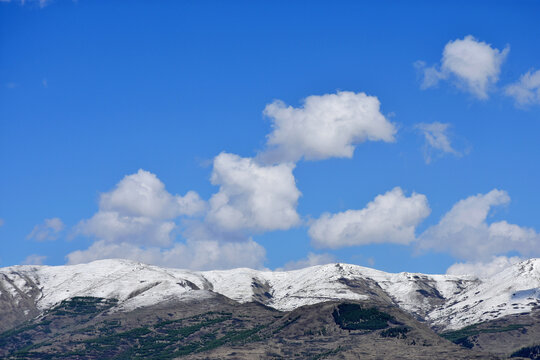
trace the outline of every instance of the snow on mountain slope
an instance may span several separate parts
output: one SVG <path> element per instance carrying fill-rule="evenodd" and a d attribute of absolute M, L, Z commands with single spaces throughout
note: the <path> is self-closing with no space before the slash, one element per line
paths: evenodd
<path fill-rule="evenodd" d="M 374 274 L 370 277 L 392 297 L 398 306 L 411 313 L 423 318 L 435 307 L 442 306 L 450 299 L 466 290 L 475 286 L 480 282 L 477 278 L 470 276 L 432 275 L 428 275 L 417 273 L 401 273 L 391 274 L 382 272 L 379 274 Z"/>
<path fill-rule="evenodd" d="M 194 289 L 205 289 L 204 282 L 200 276 L 187 271 L 169 270 L 125 260 L 102 260 L 90 263 L 70 266 L 14 266 L 0 270 L 0 282 L 1 288 L 18 288 L 10 292 L 16 302 L 17 297 L 36 287 L 40 290 L 40 294 L 36 299 L 37 308 L 41 310 L 47 309 L 65 299 L 77 296 L 91 296 L 118 299 L 127 310 L 173 299 L 179 299 L 196 295 L 202 297 L 209 296 L 209 291 L 201 291 L 191 294 Z"/>
<path fill-rule="evenodd" d="M 284 272 L 264 272 L 247 269 L 237 269 L 225 271 L 209 271 L 201 274 L 214 285 L 213 290 L 239 302 L 253 301 L 253 290 L 264 289 L 260 297 L 263 303 L 280 310 L 290 311 L 300 306 L 318 303 L 324 301 L 345 299 L 354 300 L 368 299 L 368 295 L 354 292 L 348 287 L 337 280 L 343 276 L 334 265 L 325 265 L 323 266 L 316 266 L 299 270 Z"/>
<path fill-rule="evenodd" d="M 37 309 L 44 310 L 65 299 L 76 296 L 92 296 L 118 299 L 124 308 L 130 309 L 172 299 L 190 298 L 194 296 L 208 296 L 208 289 L 240 302 L 257 300 L 281 310 L 291 310 L 300 306 L 330 300 L 349 299 L 353 300 L 366 299 L 366 295 L 356 293 L 336 280 L 341 276 L 332 265 L 315 267 L 289 272 L 264 272 L 248 269 L 238 269 L 222 271 L 193 272 L 184 270 L 160 268 L 127 260 L 101 260 L 86 264 L 67 266 L 16 266 L 0 269 L 0 289 L 6 289 L 15 301 L 30 290 L 38 288 L 41 294 L 36 298 Z"/>
<path fill-rule="evenodd" d="M 479 281 L 475 278 L 464 276 L 436 275 L 429 275 L 409 273 L 392 274 L 360 266 L 345 264 L 329 264 L 291 271 L 283 272 L 264 272 L 248 269 L 238 269 L 223 271 L 210 271 L 201 273 L 213 286 L 213 290 L 239 302 L 253 301 L 254 288 L 266 288 L 267 296 L 257 299 L 267 305 L 277 309 L 289 311 L 300 306 L 331 300 L 361 300 L 370 298 L 395 303 L 407 311 L 423 317 L 436 305 L 444 303 L 446 299 L 474 285 Z"/>
<path fill-rule="evenodd" d="M 533 259 L 517 264 L 485 281 L 466 276 L 430 275 L 407 273 L 393 274 L 359 266 L 343 264 L 331 264 L 284 272 L 259 271 L 248 269 L 198 272 L 157 267 L 126 260 L 101 260 L 90 263 L 70 266 L 16 266 L 0 269 L 0 300 L 10 299 L 15 304 L 31 296 L 38 310 L 42 311 L 65 299 L 76 296 L 92 296 L 119 299 L 119 310 L 129 310 L 171 300 L 187 301 L 193 299 L 205 299 L 218 293 L 240 302 L 258 301 L 280 310 L 292 310 L 301 306 L 331 300 L 359 300 L 370 299 L 395 304 L 419 318 L 423 318 L 438 327 L 452 329 L 514 313 L 529 311 L 540 302 L 540 259 Z"/>
<path fill-rule="evenodd" d="M 451 298 L 442 306 L 434 309 L 427 318 L 433 325 L 448 329 L 457 329 L 467 325 L 495 319 L 507 315 L 530 312 L 534 308 L 540 307 L 540 258 L 523 261 L 516 264 Z"/>

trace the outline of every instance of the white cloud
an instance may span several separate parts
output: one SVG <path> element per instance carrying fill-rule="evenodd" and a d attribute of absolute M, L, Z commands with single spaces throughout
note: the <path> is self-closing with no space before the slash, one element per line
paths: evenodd
<path fill-rule="evenodd" d="M 242 242 L 222 242 L 209 240 L 205 241 L 188 241 L 184 244 L 177 243 L 169 249 L 164 249 L 157 247 L 142 247 L 128 242 L 110 243 L 102 240 L 94 243 L 87 250 L 71 252 L 67 257 L 69 264 L 85 263 L 95 260 L 109 258 L 119 258 L 130 259 L 150 264 L 161 266 L 199 270 L 225 269 L 239 267 L 262 268 L 265 257 L 265 249 L 254 241 L 250 239 Z"/>
<path fill-rule="evenodd" d="M 2 227 L 3 226 L 5 222 L 4 219 L 0 218 L 0 227 Z"/>
<path fill-rule="evenodd" d="M 506 87 L 505 92 L 506 95 L 513 97 L 515 101 L 518 106 L 523 106 L 535 104 L 540 104 L 540 69 L 535 72 L 529 71 L 521 76 L 518 82 L 512 84 Z"/>
<path fill-rule="evenodd" d="M 323 265 L 336 262 L 336 258 L 331 254 L 326 253 L 318 254 L 311 252 L 309 252 L 306 258 L 295 261 L 288 262 L 281 268 L 277 268 L 276 271 L 286 271 L 300 269 L 317 265 Z"/>
<path fill-rule="evenodd" d="M 290 163 L 266 166 L 260 165 L 252 158 L 243 158 L 233 154 L 222 153 L 214 159 L 214 166 L 211 178 L 212 184 L 220 186 L 218 193 L 214 194 L 209 201 L 210 208 L 206 218 L 207 223 L 222 230 L 231 232 L 247 230 L 252 231 L 286 230 L 300 223 L 300 218 L 296 211 L 298 199 L 301 194 L 296 187 L 295 179 L 292 173 L 294 165 Z"/>
<path fill-rule="evenodd" d="M 198 194 L 192 191 L 188 192 L 185 196 L 173 195 L 167 192 L 163 183 L 154 174 L 140 169 L 136 174 L 129 175 L 120 181 L 113 190 L 100 196 L 100 209 L 92 218 L 81 221 L 75 228 L 75 233 L 93 237 L 110 242 L 129 242 L 138 244 L 167 246 L 171 244 L 171 233 L 176 227 L 176 223 L 172 220 L 182 215 L 193 215 L 201 213 L 205 208 L 205 202 L 199 198 Z"/>
<path fill-rule="evenodd" d="M 429 228 L 420 236 L 418 245 L 420 249 L 430 249 L 447 252 L 459 258 L 474 261 L 488 261 L 492 256 L 505 254 L 510 251 L 516 251 L 523 255 L 531 255 L 540 254 L 540 235 L 532 229 L 522 227 L 502 221 L 489 224 L 485 221 L 492 207 L 509 203 L 511 199 L 506 192 L 495 189 L 486 194 L 480 194 L 469 197 L 456 203 L 449 212 L 445 214 L 439 223 Z"/>
<path fill-rule="evenodd" d="M 176 227 L 176 222 L 139 216 L 128 216 L 122 215 L 117 212 L 98 211 L 91 219 L 81 221 L 76 227 L 76 232 L 83 235 L 90 236 L 105 240 L 109 242 L 118 242 L 129 241 L 133 243 L 166 246 L 171 244 L 171 233 Z"/>
<path fill-rule="evenodd" d="M 421 73 L 422 77 L 421 89 L 425 89 L 436 86 L 442 78 L 442 74 L 437 70 L 435 66 L 427 67 L 425 61 L 417 61 L 412 65 Z"/>
<path fill-rule="evenodd" d="M 444 123 L 435 122 L 433 123 L 419 123 L 414 127 L 421 131 L 425 138 L 426 142 L 426 146 L 424 154 L 426 163 L 431 163 L 431 154 L 433 150 L 437 150 L 443 153 L 449 153 L 458 156 L 462 155 L 452 147 L 450 140 L 447 133 L 450 124 Z"/>
<path fill-rule="evenodd" d="M 42 265 L 45 260 L 48 257 L 44 256 L 35 254 L 33 254 L 26 257 L 21 264 L 24 265 Z"/>
<path fill-rule="evenodd" d="M 271 162 L 295 162 L 303 158 L 310 160 L 319 160 L 334 157 L 352 157 L 356 144 L 369 140 L 374 141 L 382 140 L 388 142 L 393 142 L 396 129 L 380 112 L 380 103 L 377 97 L 369 96 L 364 93 L 357 93 L 344 91 L 333 94 L 328 94 L 320 96 L 310 96 L 306 98 L 302 107 L 295 108 L 277 100 L 266 106 L 264 114 L 272 119 L 273 132 L 268 135 L 267 144 L 268 148 L 260 157 L 266 161 Z"/>
<path fill-rule="evenodd" d="M 57 239 L 59 233 L 64 229 L 64 225 L 60 218 L 51 218 L 49 219 L 45 219 L 43 223 L 35 226 L 30 234 L 27 235 L 27 239 L 34 239 L 40 241 L 49 240 L 53 240 Z"/>
<path fill-rule="evenodd" d="M 501 66 L 505 59 L 509 51 L 509 46 L 505 47 L 502 51 L 492 47 L 492 45 L 476 40 L 473 36 L 469 35 L 462 39 L 458 39 L 448 42 L 444 48 L 439 71 L 435 66 L 430 67 L 426 67 L 424 62 L 418 62 L 414 65 L 422 70 L 424 77 L 422 85 L 423 89 L 435 86 L 442 79 L 446 79 L 453 78 L 458 86 L 463 88 L 477 97 L 481 99 L 487 99 L 489 90 L 498 80 Z"/>
<path fill-rule="evenodd" d="M 175 218 L 181 215 L 193 215 L 197 213 L 201 213 L 204 209 L 205 204 L 199 197 L 197 193 L 190 191 L 183 197 L 178 195 L 174 196 L 167 192 L 163 183 L 158 179 L 156 175 L 141 169 L 135 174 L 126 176 L 116 185 L 115 189 L 110 192 L 102 194 L 100 200 L 100 209 L 106 211 L 112 211 L 120 213 L 127 216 L 137 216 L 161 219 Z"/>
<path fill-rule="evenodd" d="M 496 257 L 493 257 L 491 261 L 485 262 L 474 262 L 458 263 L 454 264 L 448 268 L 446 273 L 452 275 L 473 275 L 482 278 L 486 278 L 496 274 L 509 267 L 521 261 L 521 257 L 513 257 L 500 256 Z"/>
<path fill-rule="evenodd" d="M 81 221 L 75 228 L 76 233 L 94 237 L 96 240 L 88 249 L 75 251 L 66 256 L 70 264 L 87 262 L 107 258 L 125 258 L 162 266 L 179 267 L 193 269 L 215 269 L 245 266 L 255 268 L 262 268 L 265 257 L 265 248 L 243 235 L 236 238 L 222 236 L 223 229 L 215 224 L 211 227 L 206 223 L 196 219 L 186 219 L 185 216 L 197 215 L 204 216 L 205 211 L 220 209 L 208 205 L 194 192 L 190 191 L 185 196 L 173 195 L 166 191 L 164 184 L 153 174 L 140 169 L 136 174 L 126 176 L 109 192 L 101 194 L 99 210 L 92 218 Z M 265 195 L 265 190 L 270 186 L 264 181 L 275 181 L 274 185 L 279 186 L 284 177 L 295 189 L 291 166 L 258 167 L 248 159 L 244 159 L 228 154 L 222 154 L 216 158 L 213 181 L 222 185 L 220 192 L 228 197 L 230 203 L 224 205 L 245 212 L 246 222 L 253 220 L 259 229 L 278 227 L 276 221 L 287 220 L 283 218 L 271 219 L 262 218 L 266 216 L 278 216 L 264 213 L 265 209 L 257 208 Z M 184 235 L 188 239 L 182 243 L 173 241 L 177 230 L 177 222 L 180 216 L 186 227 Z M 280 189 L 271 189 L 269 200 L 277 202 L 269 208 L 276 211 L 288 210 L 280 206 Z"/>
<path fill-rule="evenodd" d="M 362 210 L 350 210 L 335 214 L 324 214 L 309 227 L 309 234 L 314 245 L 318 247 L 337 248 L 346 246 L 363 245 L 373 243 L 388 243 L 407 244 L 415 239 L 415 230 L 417 225 L 430 214 L 430 210 L 427 199 L 424 195 L 413 193 L 410 197 L 406 197 L 401 188 L 397 187 L 382 195 L 379 195 Z"/>

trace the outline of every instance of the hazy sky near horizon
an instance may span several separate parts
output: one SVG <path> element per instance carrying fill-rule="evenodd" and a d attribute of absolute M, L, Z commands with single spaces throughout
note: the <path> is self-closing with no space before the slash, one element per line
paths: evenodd
<path fill-rule="evenodd" d="M 458 273 L 488 274 L 523 258 L 540 256 L 540 26 L 540 3 L 536 1 L 391 1 L 369 2 L 343 1 L 196 1 L 1 1 L 0 13 L 0 265 L 80 263 L 105 258 L 127 258 L 164 266 L 198 269 L 242 267 L 288 269 L 337 261 L 362 265 L 393 272 Z"/>

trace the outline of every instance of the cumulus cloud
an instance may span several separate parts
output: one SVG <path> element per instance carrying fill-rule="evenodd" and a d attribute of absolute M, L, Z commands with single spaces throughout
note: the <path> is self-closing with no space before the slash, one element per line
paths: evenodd
<path fill-rule="evenodd" d="M 111 242 L 117 242 L 128 241 L 141 244 L 148 244 L 166 246 L 171 243 L 171 233 L 176 227 L 176 223 L 172 221 L 167 221 L 145 217 L 137 217 L 121 215 L 117 212 L 106 212 L 100 211 L 91 218 L 80 222 L 76 228 L 76 233 L 93 237 Z"/>
<path fill-rule="evenodd" d="M 314 245 L 318 247 L 337 248 L 346 246 L 363 245 L 373 243 L 388 243 L 407 244 L 415 240 L 415 230 L 417 225 L 430 214 L 430 209 L 425 195 L 414 193 L 409 197 L 405 196 L 401 188 L 397 187 L 384 194 L 378 196 L 363 209 L 359 210 L 349 210 L 335 214 L 326 213 L 312 223 L 308 231 Z"/>
<path fill-rule="evenodd" d="M 224 152 L 214 158 L 211 183 L 219 187 L 206 204 L 195 192 L 189 192 L 184 196 L 172 195 L 166 191 L 164 185 L 154 174 L 141 170 L 136 174 L 127 176 L 111 191 L 100 196 L 99 211 L 91 218 L 81 221 L 75 228 L 75 233 L 93 237 L 97 240 L 88 250 L 73 252 L 67 256 L 71 263 L 118 255 L 152 263 L 201 268 L 212 262 L 219 266 L 262 264 L 265 250 L 250 239 L 250 235 L 267 231 L 286 230 L 302 222 L 296 210 L 300 194 L 293 173 L 295 162 L 303 158 L 312 160 L 333 157 L 352 157 L 356 144 L 368 140 L 394 141 L 395 127 L 380 112 L 380 104 L 377 98 L 363 93 L 339 92 L 335 94 L 308 97 L 301 108 L 286 107 L 282 102 L 276 101 L 266 107 L 264 113 L 272 119 L 273 131 L 268 137 L 268 149 L 257 158 L 246 158 Z M 184 243 L 174 243 L 174 235 L 179 231 L 176 221 L 179 216 L 199 216 L 199 218 L 188 219 L 182 218 Z M 192 259 L 204 249 L 199 259 L 210 259 L 209 263 L 199 264 Z M 310 255 L 307 261 L 323 261 L 325 257 Z M 230 253 L 230 260 L 219 258 L 219 252 Z M 191 258 L 190 262 L 171 259 L 175 256 Z M 239 262 L 232 261 L 235 255 Z"/>
<path fill-rule="evenodd" d="M 359 93 L 340 91 L 335 94 L 328 94 L 320 96 L 309 96 L 304 101 L 303 106 L 297 108 L 289 106 L 278 100 L 268 104 L 263 113 L 271 119 L 273 130 L 267 137 L 267 150 L 260 155 L 262 159 L 269 162 L 295 162 L 303 158 L 307 160 L 319 160 L 334 157 L 341 157 L 352 158 L 356 144 L 369 140 L 393 142 L 396 131 L 395 126 L 386 119 L 380 112 L 380 103 L 377 97 L 369 96 L 364 93 Z"/>
<path fill-rule="evenodd" d="M 471 196 L 455 204 L 450 211 L 443 216 L 439 223 L 427 229 L 419 238 L 418 245 L 420 249 L 430 249 L 447 252 L 461 259 L 472 261 L 486 261 L 497 255 L 505 254 L 510 251 L 516 251 L 525 256 L 539 254 L 540 244 L 540 235 L 533 229 L 522 227 L 502 221 L 489 224 L 486 221 L 488 214 L 493 207 L 510 203 L 510 198 L 505 191 L 494 189 L 488 193 Z"/>
<path fill-rule="evenodd" d="M 99 211 L 91 218 L 80 222 L 75 229 L 75 233 L 93 237 L 110 242 L 123 242 L 127 241 L 140 244 L 166 246 L 172 243 L 171 233 L 176 227 L 176 223 L 172 220 L 182 215 L 194 215 L 203 212 L 206 206 L 204 201 L 193 191 L 188 192 L 185 196 L 173 195 L 167 192 L 163 183 L 154 174 L 140 169 L 136 174 L 128 175 L 118 183 L 114 189 L 109 192 L 101 194 L 100 198 Z"/>
<path fill-rule="evenodd" d="M 298 199 L 301 194 L 297 188 L 293 174 L 294 165 L 290 163 L 266 166 L 259 164 L 252 158 L 243 158 L 233 154 L 221 153 L 214 160 L 214 166 L 211 178 L 212 184 L 220 186 L 219 191 L 209 199 L 209 210 L 206 217 L 206 222 L 221 230 L 231 232 L 248 230 L 253 231 L 285 230 L 300 223 L 300 218 L 296 211 Z"/>
<path fill-rule="evenodd" d="M 288 262 L 281 268 L 277 268 L 276 271 L 287 271 L 305 268 L 317 265 L 323 265 L 336 262 L 336 258 L 331 254 L 326 253 L 318 254 L 311 252 L 309 252 L 306 258 L 295 261 Z"/>
<path fill-rule="evenodd" d="M 48 257 L 44 256 L 35 254 L 33 254 L 26 257 L 21 264 L 22 265 L 42 265 L 45 260 Z"/>
<path fill-rule="evenodd" d="M 248 267 L 258 269 L 262 268 L 265 257 L 265 249 L 254 241 L 250 239 L 242 242 L 221 242 L 213 240 L 201 241 L 188 241 L 184 244 L 178 242 L 168 249 L 156 247 L 143 247 L 127 242 L 111 243 L 101 240 L 94 243 L 86 250 L 71 252 L 67 257 L 69 264 L 84 263 L 103 258 L 120 258 L 136 260 L 145 263 L 168 267 L 193 269 L 198 270 L 226 269 L 240 267 Z"/>
<path fill-rule="evenodd" d="M 513 257 L 499 256 L 497 257 L 493 257 L 491 261 L 485 262 L 472 262 L 458 263 L 454 264 L 448 268 L 446 273 L 452 275 L 472 275 L 481 278 L 487 278 L 498 273 L 522 260 L 520 257 Z"/>
<path fill-rule="evenodd" d="M 102 194 L 100 198 L 100 209 L 107 211 L 114 211 L 128 216 L 139 217 L 146 217 L 163 219 L 172 218 L 182 215 L 192 215 L 203 211 L 205 205 L 196 192 L 190 191 L 183 197 L 178 195 L 174 196 L 167 192 L 163 183 L 158 179 L 156 175 L 141 169 L 135 174 L 126 176 L 116 185 L 115 189 L 110 192 Z"/>
<path fill-rule="evenodd" d="M 430 163 L 432 159 L 432 153 L 434 150 L 443 153 L 448 153 L 458 156 L 462 155 L 453 148 L 447 132 L 450 125 L 451 124 L 435 122 L 433 123 L 420 123 L 415 126 L 424 136 L 426 142 L 424 154 L 426 163 Z"/>
<path fill-rule="evenodd" d="M 36 225 L 33 229 L 30 234 L 27 235 L 27 239 L 34 239 L 40 241 L 49 240 L 53 240 L 57 239 L 59 233 L 64 229 L 64 225 L 60 218 L 51 218 L 49 219 L 45 219 L 43 223 Z"/>
<path fill-rule="evenodd" d="M 521 76 L 519 80 L 515 83 L 508 85 L 505 90 L 505 94 L 514 98 L 515 101 L 518 106 L 524 106 L 536 104 L 540 104 L 540 69 L 535 72 L 529 71 Z"/>
<path fill-rule="evenodd" d="M 487 99 L 489 90 L 498 80 L 501 66 L 505 59 L 509 51 L 509 45 L 502 50 L 494 48 L 489 44 L 479 41 L 469 34 L 463 39 L 458 39 L 448 42 L 443 51 L 440 68 L 438 70 L 436 66 L 426 67 L 425 62 L 417 62 L 416 65 L 423 73 L 423 81 L 421 86 L 423 89 L 435 86 L 440 80 L 447 79 L 453 79 L 456 84 L 480 99 Z"/>
<path fill-rule="evenodd" d="M 66 256 L 69 264 L 82 263 L 105 258 L 125 258 L 162 266 L 179 267 L 193 269 L 220 269 L 243 266 L 255 268 L 262 268 L 265 258 L 265 249 L 245 235 L 234 238 L 224 236 L 219 232 L 223 230 L 215 224 L 211 227 L 202 219 L 210 211 L 219 211 L 212 200 L 209 207 L 196 193 L 191 191 L 182 196 L 170 194 L 156 175 L 140 169 L 136 174 L 126 176 L 111 191 L 101 194 L 99 204 L 99 211 L 90 218 L 82 221 L 74 228 L 76 233 L 93 237 L 97 240 L 87 249 L 75 251 Z M 216 157 L 216 165 L 212 179 L 215 184 L 221 184 L 220 192 L 228 197 L 228 201 L 221 205 L 243 212 L 246 223 L 253 220 L 258 228 L 264 229 L 278 227 L 277 222 L 285 219 L 273 214 L 265 214 L 263 209 L 258 208 L 266 193 L 265 189 L 270 186 L 264 181 L 277 181 L 273 184 L 279 187 L 283 174 L 294 185 L 291 166 L 259 168 L 249 159 L 244 159 L 228 154 Z M 268 190 L 273 195 L 265 200 L 275 201 L 273 211 L 287 211 L 279 205 L 281 199 L 279 189 Z M 174 242 L 178 229 L 177 220 L 185 223 L 184 235 L 187 240 L 183 242 Z M 267 216 L 277 216 L 277 219 L 261 219 Z M 227 164 L 226 158 L 232 161 Z M 245 193 L 250 193 L 244 198 Z"/>

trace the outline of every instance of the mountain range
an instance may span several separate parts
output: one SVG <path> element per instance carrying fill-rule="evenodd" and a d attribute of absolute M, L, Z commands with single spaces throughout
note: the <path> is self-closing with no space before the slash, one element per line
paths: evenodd
<path fill-rule="evenodd" d="M 0 351 L 0 356 L 7 358 L 161 358 L 367 358 L 501 358 L 512 357 L 539 358 L 540 347 L 540 259 L 530 259 L 516 264 L 489 278 L 449 275 L 429 275 L 417 273 L 388 273 L 360 266 L 339 263 L 315 266 L 293 271 L 259 271 L 245 268 L 202 272 L 157 267 L 127 260 L 112 259 L 96 261 L 86 264 L 59 266 L 13 266 L 0 269 Z"/>

